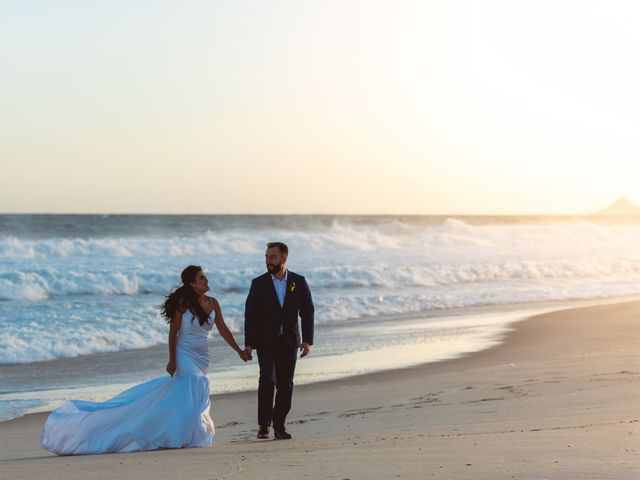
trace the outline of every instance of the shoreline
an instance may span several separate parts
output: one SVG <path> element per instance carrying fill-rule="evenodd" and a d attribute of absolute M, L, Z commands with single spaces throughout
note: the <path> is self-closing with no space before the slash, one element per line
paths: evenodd
<path fill-rule="evenodd" d="M 520 319 L 507 324 L 505 334 L 497 340 L 496 344 L 485 349 L 463 354 L 455 358 L 451 358 L 404 367 L 351 375 L 335 379 L 324 380 L 295 386 L 295 391 L 318 389 L 325 387 L 338 387 L 357 384 L 366 384 L 376 380 L 386 380 L 397 375 L 411 375 L 417 370 L 428 370 L 434 373 L 450 372 L 459 368 L 464 368 L 468 363 L 476 361 L 476 357 L 492 355 L 494 351 L 499 352 L 501 348 L 506 346 L 518 332 L 518 326 L 542 316 L 580 309 L 612 305 L 621 305 L 640 302 L 640 296 L 634 296 L 633 300 L 607 299 L 603 302 L 596 300 L 579 300 L 580 304 L 569 306 L 564 302 L 554 302 L 565 306 L 548 312 L 529 316 L 524 316 Z M 257 396 L 257 388 L 254 389 L 210 394 L 211 401 L 228 400 Z M 38 412 L 33 412 L 0 423 L 0 427 L 6 423 L 33 416 L 47 417 L 52 410 Z M 404 318 L 419 318 L 419 314 L 407 314 Z M 63 360 L 75 360 L 82 361 L 82 356 Z M 109 352 L 101 355 L 112 355 L 124 352 Z M 535 304 L 513 304 L 519 307 L 527 305 L 538 306 Z M 137 349 L 143 351 L 152 348 L 157 348 L 161 346 L 153 346 L 146 349 Z M 50 360 L 42 363 L 51 363 L 57 360 Z M 474 309 L 482 307 L 469 307 Z M 484 312 L 490 314 L 495 312 Z M 215 387 L 210 387 L 212 391 Z"/>
<path fill-rule="evenodd" d="M 55 457 L 40 449 L 38 441 L 46 413 L 31 414 L 0 424 L 0 479 L 42 478 L 65 479 L 124 477 L 155 480 L 184 477 L 213 479 L 286 478 L 336 478 L 538 479 L 547 478 L 635 479 L 640 468 L 640 416 L 636 410 L 640 391 L 640 300 L 568 309 L 539 315 L 516 323 L 501 344 L 462 358 L 295 387 L 293 408 L 288 423 L 294 441 L 255 441 L 255 391 L 212 396 L 212 410 L 217 432 L 212 447 L 76 457 Z"/>
<path fill-rule="evenodd" d="M 416 369 L 430 368 L 439 370 L 456 367 L 446 365 L 450 363 L 461 362 L 498 348 L 508 342 L 519 324 L 530 321 L 538 316 L 582 308 L 640 302 L 640 295 L 613 297 L 597 299 L 585 299 L 566 301 L 554 301 L 542 303 L 522 303 L 518 304 L 465 307 L 443 311 L 433 311 L 416 313 L 400 314 L 392 318 L 404 320 L 415 320 L 425 318 L 452 318 L 466 316 L 501 314 L 513 311 L 518 318 L 505 324 L 504 331 L 495 338 L 491 346 L 467 353 L 462 353 L 455 357 L 425 362 L 403 367 L 379 370 L 301 384 L 296 384 L 296 392 L 316 385 L 321 386 L 341 385 L 369 381 L 368 379 L 384 378 Z M 59 362 L 83 365 L 87 358 L 109 361 L 110 357 L 135 355 L 151 351 L 160 351 L 164 354 L 166 345 L 162 344 L 140 349 L 99 353 L 86 356 L 73 357 L 22 364 L 9 365 L 8 367 L 26 369 L 51 366 Z M 228 398 L 246 398 L 257 393 L 257 387 L 235 391 L 220 393 L 215 393 L 215 383 L 212 383 L 210 397 L 212 401 Z M 0 421 L 0 426 L 18 419 L 33 416 L 48 416 L 52 409 L 40 411 L 31 412 L 6 420 Z M 78 387 L 67 387 L 59 390 L 70 391 L 91 387 L 83 385 Z M 532 310 L 542 311 L 542 313 L 530 314 Z M 137 382 L 122 388 L 127 388 Z M 360 323 L 367 323 L 364 319 Z"/>

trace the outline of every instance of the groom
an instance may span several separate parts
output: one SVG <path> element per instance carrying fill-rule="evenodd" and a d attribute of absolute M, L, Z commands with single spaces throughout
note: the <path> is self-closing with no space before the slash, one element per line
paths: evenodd
<path fill-rule="evenodd" d="M 261 439 L 269 438 L 269 427 L 273 423 L 275 439 L 291 439 L 291 435 L 285 429 L 285 419 L 290 410 L 293 390 L 293 380 L 298 348 L 301 352 L 301 357 L 308 355 L 313 344 L 314 322 L 314 308 L 309 287 L 304 277 L 286 269 L 288 246 L 280 242 L 268 243 L 265 258 L 268 272 L 253 279 L 245 306 L 245 346 L 250 356 L 253 348 L 257 350 L 260 371 L 258 395 L 258 420 L 260 427 L 257 437 Z M 298 322 L 298 315 L 301 319 L 302 339 Z M 274 405 L 274 387 L 276 392 Z"/>

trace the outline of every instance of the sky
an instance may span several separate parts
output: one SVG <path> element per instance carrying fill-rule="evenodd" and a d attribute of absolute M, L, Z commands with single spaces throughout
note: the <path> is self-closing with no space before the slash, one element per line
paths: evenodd
<path fill-rule="evenodd" d="M 640 3 L 633 1 L 552 0 L 382 1 L 373 0 L 71 1 L 0 0 L 0 213 L 261 213 L 414 214 L 577 214 L 594 212 L 622 196 L 640 204 L 640 62 L 636 61 L 640 38 Z"/>

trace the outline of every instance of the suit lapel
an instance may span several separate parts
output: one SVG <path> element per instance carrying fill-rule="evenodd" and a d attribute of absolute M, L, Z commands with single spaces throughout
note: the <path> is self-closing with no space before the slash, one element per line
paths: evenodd
<path fill-rule="evenodd" d="M 289 271 L 287 273 L 287 282 L 285 290 L 285 294 L 282 306 L 281 306 L 278 298 L 276 289 L 272 278 L 270 273 L 267 274 L 267 280 L 270 285 L 270 289 L 272 293 L 272 296 L 276 304 L 279 309 L 284 310 L 285 307 L 290 296 L 293 294 L 292 289 L 298 288 L 293 277 Z"/>

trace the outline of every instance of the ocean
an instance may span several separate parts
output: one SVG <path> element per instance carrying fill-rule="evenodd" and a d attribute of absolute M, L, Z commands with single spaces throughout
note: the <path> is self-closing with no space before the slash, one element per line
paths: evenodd
<path fill-rule="evenodd" d="M 201 265 L 208 276 L 212 295 L 219 299 L 225 319 L 241 345 L 244 303 L 251 279 L 263 273 L 266 241 L 285 241 L 290 247 L 288 268 L 307 277 L 316 307 L 316 339 L 312 356 L 299 362 L 295 381 L 306 383 L 452 358 L 497 344 L 513 322 L 563 302 L 640 295 L 640 220 L 573 217 L 246 215 L 0 215 L 0 422 L 33 411 L 50 409 L 70 398 L 102 400 L 128 386 L 164 374 L 167 357 L 167 326 L 157 313 L 164 294 L 179 284 L 179 272 L 189 264 Z M 242 364 L 214 331 L 209 375 L 213 394 L 257 388 L 257 364 Z"/>

